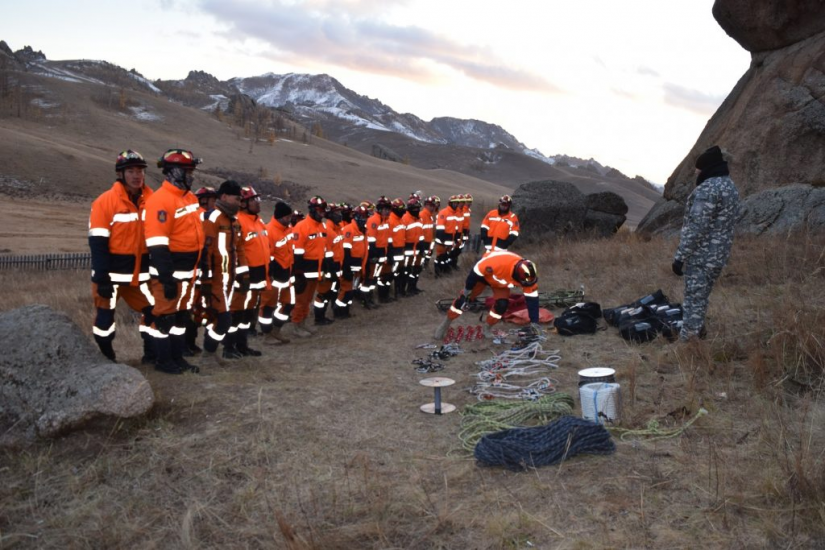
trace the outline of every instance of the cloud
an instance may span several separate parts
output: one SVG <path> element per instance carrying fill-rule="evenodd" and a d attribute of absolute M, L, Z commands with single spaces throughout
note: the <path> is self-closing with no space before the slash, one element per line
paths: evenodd
<path fill-rule="evenodd" d="M 218 0 L 201 0 L 202 9 L 229 27 L 225 36 L 235 40 L 254 39 L 266 43 L 273 51 L 267 56 L 281 61 L 311 65 L 323 64 L 340 66 L 357 71 L 393 76 L 415 81 L 430 81 L 437 77 L 437 65 L 457 71 L 472 79 L 510 90 L 557 93 L 559 88 L 541 76 L 509 65 L 484 47 L 464 45 L 420 27 L 393 25 L 378 18 L 381 12 L 398 5 L 406 4 L 408 0 L 336 0 L 225 2 Z"/>
<path fill-rule="evenodd" d="M 665 102 L 670 105 L 680 108 L 705 116 L 710 116 L 715 112 L 725 99 L 725 96 L 707 94 L 698 90 L 691 89 L 670 83 L 663 83 L 663 89 L 665 96 Z"/>
<path fill-rule="evenodd" d="M 649 67 L 645 66 L 639 66 L 637 69 L 637 73 L 644 76 L 650 76 L 657 77 L 661 76 L 657 71 Z"/>

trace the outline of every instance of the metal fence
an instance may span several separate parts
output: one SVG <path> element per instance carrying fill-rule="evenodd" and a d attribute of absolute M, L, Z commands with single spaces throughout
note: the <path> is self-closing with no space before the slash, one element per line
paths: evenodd
<path fill-rule="evenodd" d="M 91 269 L 91 253 L 67 253 L 65 254 L 47 254 L 15 256 L 6 256 L 0 255 L 0 270 L 24 270 L 33 271 L 54 270 L 77 269 Z"/>

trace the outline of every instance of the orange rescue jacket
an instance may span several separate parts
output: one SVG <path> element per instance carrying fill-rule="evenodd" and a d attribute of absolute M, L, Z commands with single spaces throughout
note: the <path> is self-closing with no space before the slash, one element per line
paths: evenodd
<path fill-rule="evenodd" d="M 144 184 L 143 189 L 136 202 L 133 202 L 124 184 L 116 181 L 110 189 L 103 193 L 92 203 L 88 234 L 92 251 L 92 264 L 94 269 L 108 274 L 112 282 L 136 286 L 149 279 L 148 253 L 145 242 L 143 219 L 146 201 L 153 193 L 152 189 Z M 105 239 L 99 247 L 93 244 L 97 238 Z"/>

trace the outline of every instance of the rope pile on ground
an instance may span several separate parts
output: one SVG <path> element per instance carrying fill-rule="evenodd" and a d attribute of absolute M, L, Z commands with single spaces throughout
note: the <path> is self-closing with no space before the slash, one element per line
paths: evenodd
<path fill-rule="evenodd" d="M 646 438 L 645 441 L 656 441 L 676 437 L 682 434 L 695 422 L 702 416 L 709 414 L 706 409 L 700 408 L 694 417 L 680 427 L 667 430 L 661 429 L 658 421 L 654 419 L 648 422 L 646 428 L 642 429 L 619 428 L 617 427 L 609 428 L 612 433 L 619 435 L 622 441 L 626 441 L 631 438 Z"/>
<path fill-rule="evenodd" d="M 530 467 L 537 467 L 556 464 L 579 454 L 609 454 L 615 452 L 615 445 L 609 432 L 602 426 L 589 421 L 571 416 L 564 416 L 553 422 L 544 426 L 525 428 L 515 428 L 487 435 L 481 438 L 475 447 L 474 456 L 481 466 L 501 466 L 513 471 L 523 471 Z"/>
<path fill-rule="evenodd" d="M 548 369 L 558 368 L 558 362 L 561 358 L 558 350 L 543 351 L 540 342 L 534 342 L 518 349 L 506 350 L 487 360 L 475 362 L 482 369 L 476 374 L 477 382 L 468 390 L 482 401 L 496 398 L 530 400 L 536 400 L 543 396 L 555 392 L 557 381 L 544 375 Z M 526 377 L 528 376 L 538 376 L 538 378 L 529 379 L 520 384 L 513 383 L 512 377 Z"/>
<path fill-rule="evenodd" d="M 459 436 L 464 450 L 471 454 L 478 440 L 488 434 L 517 427 L 523 427 L 532 423 L 544 424 L 556 418 L 572 414 L 574 405 L 573 398 L 568 394 L 560 392 L 543 396 L 534 401 L 527 401 L 518 403 L 495 401 L 487 401 L 466 406 L 463 411 Z"/>

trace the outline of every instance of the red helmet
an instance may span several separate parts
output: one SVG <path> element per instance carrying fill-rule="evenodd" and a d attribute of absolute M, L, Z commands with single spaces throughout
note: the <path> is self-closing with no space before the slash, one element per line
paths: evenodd
<path fill-rule="evenodd" d="M 215 189 L 209 186 L 204 186 L 197 190 L 194 194 L 199 199 L 203 198 L 216 197 L 217 193 Z"/>
<path fill-rule="evenodd" d="M 353 217 L 359 217 L 365 219 L 369 217 L 369 210 L 362 204 L 354 208 L 352 212 Z"/>
<path fill-rule="evenodd" d="M 531 286 L 536 284 L 538 279 L 535 266 L 530 260 L 523 259 L 516 263 L 513 273 L 514 278 L 521 286 L 526 287 Z"/>
<path fill-rule="evenodd" d="M 471 194 L 465 194 L 464 197 L 465 202 L 472 204 L 473 200 L 473 198 Z"/>
<path fill-rule="evenodd" d="M 461 195 L 452 195 L 449 197 L 448 204 L 449 204 L 461 202 Z"/>
<path fill-rule="evenodd" d="M 441 205 L 441 201 L 440 197 L 434 195 L 426 198 L 424 202 L 425 205 L 432 205 L 436 207 L 437 208 Z"/>
<path fill-rule="evenodd" d="M 162 169 L 177 166 L 187 168 L 195 169 L 197 165 L 202 163 L 202 159 L 195 157 L 191 151 L 180 149 L 169 149 L 157 161 L 157 166 Z"/>
<path fill-rule="evenodd" d="M 508 207 L 512 205 L 512 199 L 510 195 L 503 195 L 499 200 L 499 204 L 508 206 Z"/>
<path fill-rule="evenodd" d="M 395 198 L 397 199 L 393 199 L 390 205 L 393 210 L 401 210 L 405 209 L 405 205 L 404 201 L 400 198 Z"/>
<path fill-rule="evenodd" d="M 130 167 L 135 167 L 146 168 L 148 165 L 143 156 L 134 150 L 128 149 L 118 154 L 115 167 L 116 171 L 120 171 Z"/>
<path fill-rule="evenodd" d="M 421 202 L 419 197 L 414 194 L 408 199 L 406 206 L 408 210 L 420 210 L 421 206 Z"/>
<path fill-rule="evenodd" d="M 320 196 L 312 196 L 308 201 L 307 206 L 309 210 L 319 210 L 323 212 L 326 212 L 328 205 L 326 201 Z"/>
<path fill-rule="evenodd" d="M 259 197 L 258 193 L 257 193 L 252 186 L 243 186 L 241 189 L 241 194 L 240 196 L 242 201 L 252 199 Z"/>
<path fill-rule="evenodd" d="M 376 210 L 384 208 L 389 208 L 393 207 L 391 202 L 387 197 L 382 195 L 383 196 L 380 196 L 375 206 Z"/>

